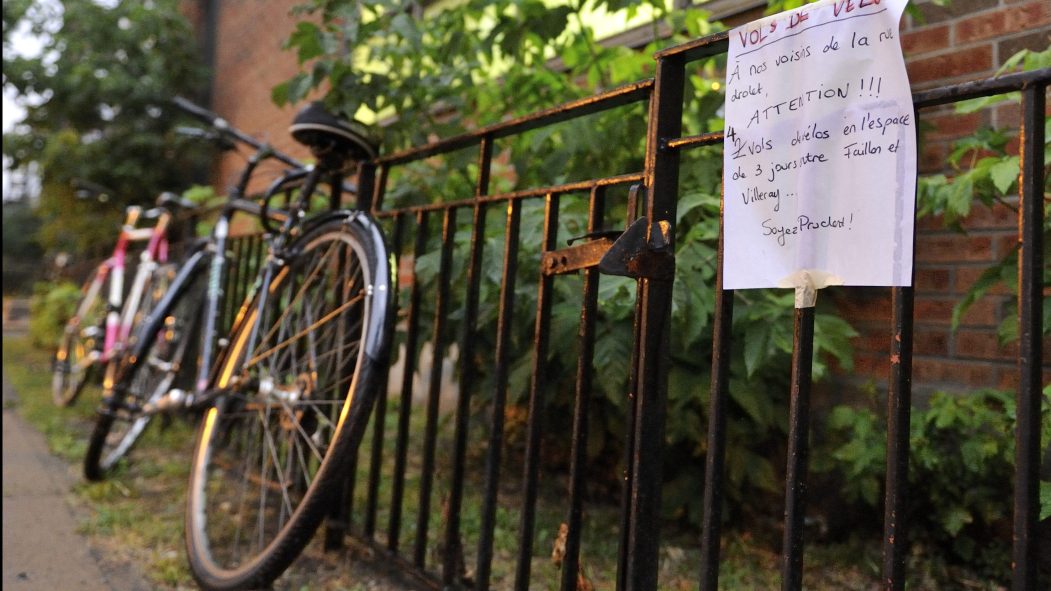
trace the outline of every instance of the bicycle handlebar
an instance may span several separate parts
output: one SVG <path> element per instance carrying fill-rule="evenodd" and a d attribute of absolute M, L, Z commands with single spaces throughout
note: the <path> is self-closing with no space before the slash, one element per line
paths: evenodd
<path fill-rule="evenodd" d="M 230 125 L 227 121 L 218 115 L 182 97 L 176 96 L 171 99 L 173 104 L 179 109 L 205 123 L 221 133 L 250 146 L 257 150 L 266 152 L 271 156 L 288 165 L 297 168 L 304 168 L 305 164 L 288 155 L 277 150 L 265 143 L 261 142 Z"/>
<path fill-rule="evenodd" d="M 309 166 L 275 149 L 267 143 L 261 142 L 233 127 L 224 119 L 218 115 L 180 96 L 176 96 L 171 99 L 173 104 L 178 108 L 208 125 L 217 131 L 220 135 L 229 137 L 255 148 L 260 154 L 274 158 L 298 170 L 307 170 Z M 354 183 L 342 182 L 342 190 L 351 194 L 357 194 L 357 188 Z M 282 222 L 276 216 L 288 216 L 283 212 L 270 210 L 266 216 Z M 235 207 L 249 213 L 262 214 L 265 210 L 256 209 L 253 211 L 244 207 Z M 272 212 L 276 215 L 268 215 Z"/>
<path fill-rule="evenodd" d="M 263 206 L 259 203 L 247 199 L 235 198 L 226 203 L 227 207 L 247 213 L 262 219 L 263 215 Z M 271 208 L 266 208 L 266 217 L 278 223 L 282 223 L 288 219 L 288 213 L 282 210 Z"/>
<path fill-rule="evenodd" d="M 155 204 L 159 207 L 171 209 L 176 208 L 188 209 L 189 210 L 195 209 L 199 206 L 195 203 L 170 192 L 162 192 L 155 201 Z"/>

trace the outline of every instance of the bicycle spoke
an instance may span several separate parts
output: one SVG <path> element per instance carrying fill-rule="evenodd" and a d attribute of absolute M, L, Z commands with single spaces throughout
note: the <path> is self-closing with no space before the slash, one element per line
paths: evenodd
<path fill-rule="evenodd" d="M 313 270 L 309 276 L 303 281 L 302 286 L 292 300 L 287 303 L 281 316 L 273 320 L 274 329 L 259 341 L 262 343 L 267 341 L 272 336 L 272 332 L 281 326 L 284 322 L 286 315 L 294 309 L 299 299 L 307 292 L 307 288 L 315 277 L 323 270 L 323 265 L 315 265 Z M 326 252 L 320 258 L 325 258 L 341 244 L 337 241 L 333 241 Z"/>
<path fill-rule="evenodd" d="M 343 311 L 361 301 L 361 296 L 341 305 L 337 308 L 320 319 L 314 324 L 305 328 L 286 340 L 277 344 L 264 353 L 261 353 L 247 362 L 245 366 L 250 367 L 269 357 L 293 343 L 295 341 L 304 337 L 312 330 L 316 330 L 318 326 L 326 322 Z"/>

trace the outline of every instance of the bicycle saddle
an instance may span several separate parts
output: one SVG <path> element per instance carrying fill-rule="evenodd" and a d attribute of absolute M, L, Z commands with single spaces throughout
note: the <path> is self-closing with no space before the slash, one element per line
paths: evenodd
<path fill-rule="evenodd" d="M 368 136 L 365 126 L 355 121 L 348 121 L 340 118 L 327 111 L 321 101 L 309 104 L 297 114 L 290 128 L 290 132 L 295 140 L 309 147 L 315 153 L 337 153 L 355 161 L 375 159 L 378 154 L 378 144 Z"/>

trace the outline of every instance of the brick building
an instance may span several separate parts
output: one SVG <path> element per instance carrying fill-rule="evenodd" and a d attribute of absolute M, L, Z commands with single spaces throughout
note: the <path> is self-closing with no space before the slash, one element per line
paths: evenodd
<path fill-rule="evenodd" d="M 1016 317 L 1011 298 L 1004 290 L 994 290 L 970 307 L 957 330 L 951 330 L 952 309 L 984 269 L 1010 252 L 1017 240 L 1017 215 L 1008 202 L 991 210 L 978 205 L 963 224 L 966 234 L 947 230 L 938 218 L 926 218 L 917 225 L 914 381 L 918 392 L 979 387 L 1011 387 L 1017 382 L 1016 346 L 1000 346 L 996 332 L 1002 320 Z M 213 66 L 213 81 L 209 99 L 211 108 L 242 129 L 256 133 L 292 155 L 306 156 L 285 131 L 296 108 L 278 109 L 270 100 L 270 88 L 297 72 L 296 56 L 280 49 L 297 19 L 289 14 L 297 0 L 188 0 L 183 4 L 198 28 L 204 54 Z M 1020 49 L 1043 50 L 1051 45 L 1051 4 L 1044 0 L 954 0 L 945 8 L 925 0 L 917 1 L 923 22 L 908 15 L 902 19 L 901 40 L 913 89 L 924 89 L 993 75 L 1006 60 Z M 856 339 L 856 369 L 847 379 L 858 384 L 886 379 L 890 308 L 887 290 L 852 289 L 847 297 L 833 295 L 862 336 Z M 1017 133 L 1020 112 L 1016 103 L 965 115 L 954 114 L 951 107 L 924 110 L 921 119 L 930 125 L 921 144 L 921 172 L 944 170 L 952 141 L 991 124 Z M 733 26 L 759 17 L 766 4 L 764 0 L 712 0 L 704 4 L 715 18 Z M 243 160 L 227 157 L 215 174 L 218 187 L 230 186 Z M 650 26 L 613 36 L 608 42 L 640 46 L 649 41 Z M 1045 361 L 1044 382 L 1051 382 L 1051 367 Z"/>

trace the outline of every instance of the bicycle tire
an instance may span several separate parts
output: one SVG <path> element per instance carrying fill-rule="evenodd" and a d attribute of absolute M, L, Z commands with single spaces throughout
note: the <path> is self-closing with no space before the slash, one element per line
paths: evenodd
<path fill-rule="evenodd" d="M 366 214 L 342 212 L 315 225 L 289 246 L 290 255 L 268 284 L 266 308 L 252 307 L 235 333 L 212 381 L 220 394 L 200 422 L 191 466 L 185 528 L 187 553 L 193 575 L 202 588 L 217 591 L 264 588 L 281 575 L 310 541 L 345 476 L 351 451 L 360 443 L 386 362 L 387 320 L 390 302 L 390 268 L 381 232 Z M 257 336 L 257 346 L 248 345 Z"/>
<path fill-rule="evenodd" d="M 113 371 L 112 386 L 108 389 L 90 437 L 84 460 L 84 475 L 89 480 L 96 481 L 104 479 L 120 460 L 128 454 L 147 428 L 153 415 L 143 411 L 146 404 L 155 403 L 175 386 L 188 387 L 187 378 L 192 378 L 192 368 L 182 366 L 188 349 L 193 342 L 207 277 L 198 264 L 194 264 L 195 274 L 188 270 L 186 280 L 173 280 L 171 287 L 173 291 L 167 300 L 162 299 L 167 293 L 159 293 L 163 281 L 154 281 L 166 276 L 168 269 L 158 268 L 157 276 L 152 278 L 137 313 L 139 328 L 129 339 L 125 354 L 119 361 L 115 360 L 107 371 Z M 156 301 L 156 309 L 150 304 L 145 300 Z"/>
<path fill-rule="evenodd" d="M 76 311 L 66 324 L 53 360 L 52 375 L 52 394 L 54 403 L 61 407 L 69 406 L 77 399 L 92 376 L 96 365 L 91 355 L 100 353 L 103 345 L 105 328 L 106 302 L 103 288 L 105 282 L 95 283 L 101 269 L 96 268 L 81 288 L 81 296 L 77 304 Z"/>

